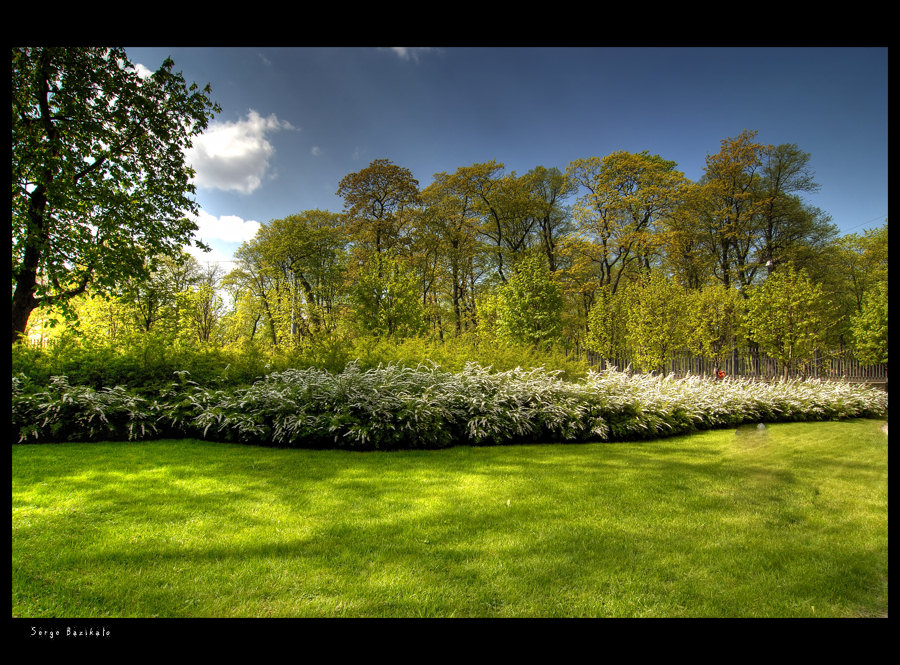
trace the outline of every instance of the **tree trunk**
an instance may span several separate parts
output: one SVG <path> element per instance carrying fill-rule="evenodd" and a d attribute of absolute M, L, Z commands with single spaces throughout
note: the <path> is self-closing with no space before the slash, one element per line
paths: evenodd
<path fill-rule="evenodd" d="M 40 259 L 39 243 L 46 238 L 44 219 L 44 211 L 47 204 L 43 186 L 38 186 L 31 194 L 28 213 L 29 223 L 21 265 L 14 273 L 16 284 L 11 303 L 12 325 L 12 345 L 24 335 L 31 312 L 40 305 L 34 295 L 37 284 L 37 276 Z"/>
<path fill-rule="evenodd" d="M 36 281 L 34 273 L 32 272 L 30 281 L 27 275 L 24 276 L 20 273 L 12 299 L 11 311 L 12 315 L 12 336 L 11 343 L 14 344 L 21 339 L 23 339 L 30 315 L 38 304 L 33 295 L 33 291 Z M 30 288 L 28 284 L 29 280 L 31 283 Z"/>
<path fill-rule="evenodd" d="M 37 284 L 37 277 L 41 254 L 40 248 L 49 240 L 49 233 L 45 217 L 47 202 L 47 186 L 54 180 L 46 165 L 40 183 L 30 192 L 28 204 L 28 227 L 25 234 L 22 262 L 14 272 L 16 287 L 12 299 L 12 345 L 23 337 L 32 311 L 40 304 L 34 296 Z M 41 121 L 44 126 L 48 143 L 48 156 L 51 160 L 58 155 L 57 131 L 52 122 L 49 101 L 51 73 L 49 65 L 54 54 L 51 49 L 44 49 L 40 55 L 40 77 L 37 101 L 41 111 Z"/>

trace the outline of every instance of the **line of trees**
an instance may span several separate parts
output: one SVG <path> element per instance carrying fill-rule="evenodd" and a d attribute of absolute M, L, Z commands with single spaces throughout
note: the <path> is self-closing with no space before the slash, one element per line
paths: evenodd
<path fill-rule="evenodd" d="M 804 202 L 800 195 L 815 189 L 808 156 L 793 145 L 769 146 L 757 142 L 753 131 L 722 141 L 721 152 L 709 156 L 702 180 L 690 183 L 672 162 L 650 153 L 617 152 L 605 157 L 576 160 L 564 171 L 539 166 L 521 176 L 492 161 L 438 174 L 423 190 L 408 169 L 382 159 L 342 179 L 337 190 L 346 204 L 340 213 L 313 209 L 263 224 L 256 237 L 240 246 L 233 271 L 204 270 L 189 255 L 161 257 L 147 279 L 130 280 L 112 311 L 109 301 L 82 302 L 84 321 L 106 320 L 106 330 L 129 327 L 220 346 L 250 342 L 270 348 L 300 347 L 333 335 L 369 335 L 400 338 L 474 335 L 493 340 L 593 354 L 596 358 L 630 358 L 638 370 L 659 370 L 677 353 L 686 350 L 719 363 L 737 350 L 772 357 L 788 372 L 811 358 L 852 349 L 863 363 L 887 363 L 887 226 L 841 238 L 827 216 Z"/>
<path fill-rule="evenodd" d="M 61 314 L 69 332 L 122 344 L 131 335 L 150 335 L 184 343 L 292 349 L 350 335 L 395 338 L 464 336 L 613 357 L 626 352 L 640 369 L 655 369 L 682 348 L 716 359 L 739 348 L 773 356 L 787 368 L 810 355 L 852 349 L 863 363 L 887 363 L 887 226 L 840 238 L 829 217 L 802 198 L 817 189 L 808 154 L 793 144 L 766 145 L 751 130 L 723 140 L 696 183 L 687 179 L 674 162 L 647 151 L 577 159 L 564 168 L 538 166 L 521 175 L 492 160 L 438 173 L 424 189 L 408 169 L 381 158 L 336 185 L 344 206 L 340 212 L 309 210 L 264 224 L 256 237 L 240 246 L 232 272 L 203 266 L 181 250 L 198 230 L 188 213 L 198 212 L 184 151 L 220 109 L 208 89 L 187 82 L 168 59 L 153 73 L 137 71 L 121 48 L 12 48 L 12 340 L 54 337 L 47 327 Z"/>
<path fill-rule="evenodd" d="M 739 346 L 777 359 L 787 370 L 814 354 L 853 348 L 865 363 L 887 362 L 887 227 L 841 238 L 826 214 L 804 202 L 802 195 L 816 190 L 808 154 L 791 144 L 772 146 L 758 142 L 755 132 L 723 140 L 720 152 L 709 156 L 703 177 L 694 184 L 659 154 L 625 152 L 574 161 L 564 170 L 539 166 L 520 176 L 494 160 L 439 174 L 422 190 L 409 170 L 382 159 L 342 179 L 337 192 L 346 201 L 342 213 L 310 211 L 268 224 L 238 253 L 239 267 L 228 276 L 235 301 L 261 315 L 273 344 L 299 344 L 345 326 L 360 333 L 393 336 L 482 334 L 496 339 L 541 346 L 560 345 L 579 353 L 590 351 L 602 357 L 632 357 L 640 369 L 656 369 L 681 348 L 712 358 L 722 358 Z"/>

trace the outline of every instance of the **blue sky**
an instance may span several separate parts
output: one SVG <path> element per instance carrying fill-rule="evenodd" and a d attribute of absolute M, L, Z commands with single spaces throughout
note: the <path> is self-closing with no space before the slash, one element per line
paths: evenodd
<path fill-rule="evenodd" d="M 521 174 L 538 165 L 563 169 L 574 159 L 606 155 L 617 150 L 648 151 L 674 161 L 690 180 L 701 178 L 706 156 L 717 152 L 721 141 L 746 129 L 758 131 L 758 141 L 771 144 L 793 143 L 809 154 L 821 190 L 805 199 L 831 215 L 843 234 L 880 226 L 888 216 L 887 48 L 648 48 L 451 47 L 415 48 L 329 47 L 303 48 L 143 47 L 126 49 L 132 62 L 154 70 L 169 55 L 188 81 L 212 85 L 212 96 L 223 108 L 189 156 L 197 171 L 197 199 L 201 209 L 199 236 L 215 249 L 204 260 L 228 261 L 241 241 L 251 238 L 261 222 L 316 208 L 340 212 L 343 201 L 335 195 L 340 179 L 383 157 L 411 170 L 423 188 L 432 182 L 434 173 L 493 159 Z"/>

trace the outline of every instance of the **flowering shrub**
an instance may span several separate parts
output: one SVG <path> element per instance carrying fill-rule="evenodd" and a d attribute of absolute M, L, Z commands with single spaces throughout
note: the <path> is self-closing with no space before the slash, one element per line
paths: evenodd
<path fill-rule="evenodd" d="M 331 447 L 355 449 L 437 448 L 460 444 L 476 445 L 531 441 L 608 441 L 656 437 L 758 421 L 813 420 L 885 416 L 888 393 L 862 385 L 809 379 L 770 383 L 730 378 L 720 381 L 695 376 L 678 379 L 657 375 L 632 375 L 614 370 L 590 373 L 584 381 L 568 382 L 543 369 L 495 372 L 470 362 L 461 372 L 447 372 L 432 364 L 410 368 L 392 364 L 364 371 L 352 363 L 338 375 L 316 369 L 291 369 L 268 375 L 248 387 L 210 390 L 189 380 L 185 372 L 156 398 L 138 396 L 118 386 L 100 389 L 70 385 L 65 377 L 54 377 L 47 388 L 26 390 L 23 377 L 13 377 L 12 416 L 15 437 L 20 441 L 48 441 L 118 439 L 132 440 L 163 436 L 183 436 L 288 447 Z"/>
<path fill-rule="evenodd" d="M 105 388 L 98 391 L 86 386 L 70 386 L 66 377 L 52 377 L 46 390 L 25 395 L 21 389 L 22 379 L 13 378 L 12 420 L 14 428 L 18 428 L 20 441 L 31 439 L 39 441 L 88 441 L 104 439 L 142 439 L 156 435 L 158 431 L 154 422 L 152 405 L 145 399 L 130 393 L 121 387 Z"/>

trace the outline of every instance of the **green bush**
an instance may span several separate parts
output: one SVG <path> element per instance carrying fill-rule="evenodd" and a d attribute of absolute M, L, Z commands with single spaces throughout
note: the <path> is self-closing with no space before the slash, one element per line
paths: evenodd
<path fill-rule="evenodd" d="M 12 406 L 13 424 L 18 427 L 20 441 L 32 439 L 43 442 L 113 440 L 150 438 L 158 432 L 154 422 L 152 405 L 145 399 L 120 387 L 106 388 L 98 391 L 88 386 L 71 386 L 66 377 L 52 377 L 46 390 L 35 392 L 25 395 L 21 388 L 21 382 L 13 381 L 13 402 Z"/>
<path fill-rule="evenodd" d="M 36 384 L 46 386 L 52 376 L 65 376 L 72 385 L 90 386 L 96 390 L 119 385 L 151 397 L 168 388 L 174 372 L 185 371 L 199 384 L 221 388 L 247 386 L 266 375 L 291 369 L 319 369 L 341 374 L 351 363 L 364 370 L 392 364 L 412 368 L 424 363 L 436 363 L 448 371 L 462 371 L 469 362 L 502 371 L 543 367 L 549 371 L 559 371 L 566 380 L 582 379 L 587 375 L 587 363 L 556 350 L 540 350 L 530 346 L 496 342 L 474 336 L 450 337 L 445 340 L 418 338 L 403 339 L 381 336 L 351 336 L 332 334 L 296 347 L 271 349 L 254 343 L 222 348 L 211 345 L 190 345 L 153 335 L 136 335 L 126 343 L 113 346 L 67 336 L 48 348 L 37 348 L 21 344 L 12 347 L 12 374 L 22 374 Z"/>
<path fill-rule="evenodd" d="M 64 339 L 50 347 L 42 349 L 20 344 L 12 347 L 12 374 L 22 374 L 35 383 L 47 386 L 51 376 L 65 376 L 72 385 L 90 386 L 97 390 L 117 385 L 140 391 L 145 394 L 155 394 L 167 387 L 176 371 L 187 371 L 197 381 L 209 385 L 248 385 L 271 370 L 272 356 L 249 344 L 239 349 L 223 349 L 212 346 L 191 346 L 144 334 L 131 343 L 115 346 L 91 343 L 73 339 Z"/>
<path fill-rule="evenodd" d="M 460 372 L 443 371 L 434 362 L 413 368 L 394 364 L 368 369 L 352 362 L 337 374 L 314 368 L 275 371 L 247 387 L 208 387 L 197 382 L 185 371 L 176 372 L 176 379 L 153 398 L 119 386 L 100 389 L 73 385 L 64 377 L 53 377 L 46 389 L 38 389 L 21 375 L 13 378 L 12 405 L 14 441 L 46 441 L 150 438 L 154 436 L 183 436 L 288 447 L 328 447 L 357 449 L 438 448 L 456 444 L 482 445 L 534 441 L 608 441 L 659 437 L 696 430 L 762 421 L 811 420 L 884 416 L 887 412 L 887 392 L 859 385 L 814 380 L 761 383 L 739 380 L 714 381 L 703 377 L 674 378 L 654 375 L 631 375 L 613 370 L 589 374 L 584 380 L 572 382 L 544 369 L 493 371 L 469 362 Z"/>

